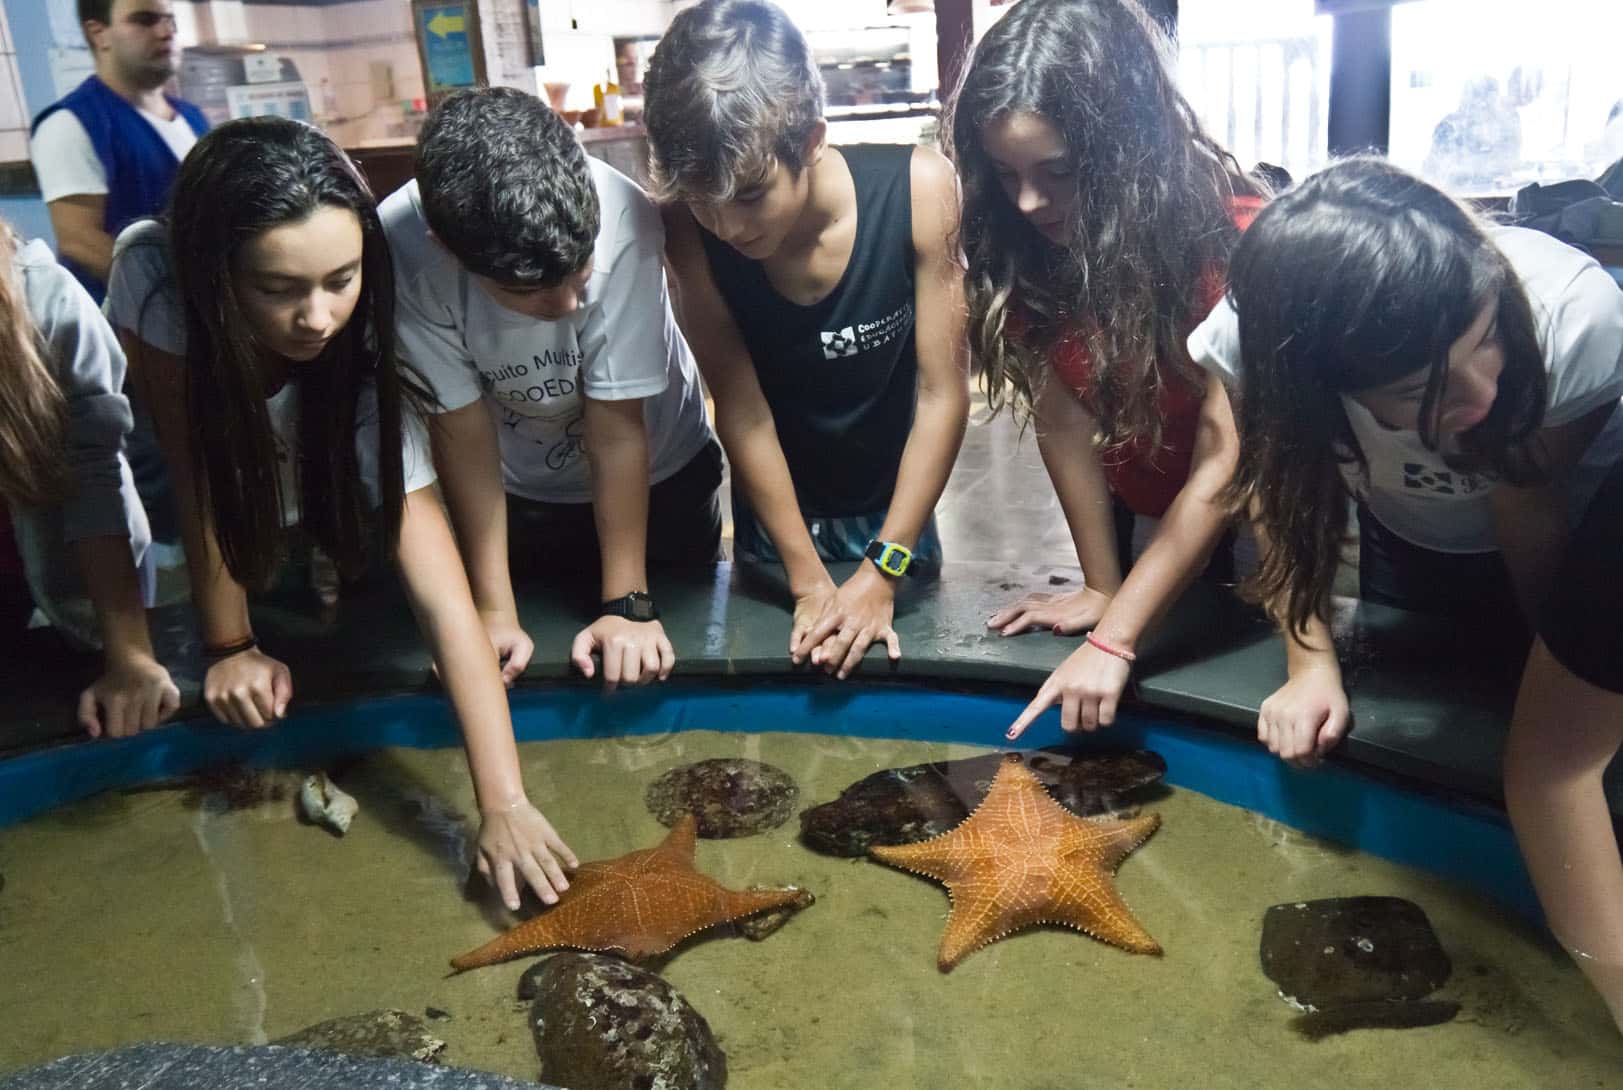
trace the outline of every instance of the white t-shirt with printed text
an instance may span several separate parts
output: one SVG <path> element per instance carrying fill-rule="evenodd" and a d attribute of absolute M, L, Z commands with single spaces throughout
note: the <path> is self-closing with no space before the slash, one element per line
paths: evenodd
<path fill-rule="evenodd" d="M 657 209 L 636 184 L 596 158 L 588 159 L 601 208 L 592 269 L 579 310 L 562 320 L 548 321 L 519 314 L 498 304 L 429 233 L 415 180 L 384 200 L 379 210 L 394 258 L 397 287 L 397 346 L 403 357 L 429 384 L 444 411 L 456 410 L 483 398 L 497 424 L 505 491 L 540 502 L 587 503 L 594 497 L 584 447 L 583 396 L 602 401 L 642 399 L 650 459 L 650 485 L 669 479 L 697 455 L 712 438 L 694 361 L 672 313 L 663 265 L 664 230 Z"/>
<path fill-rule="evenodd" d="M 142 220 L 123 230 L 116 241 L 104 310 L 114 328 L 128 332 L 153 349 L 184 359 L 186 349 L 185 311 L 176 291 L 163 227 L 154 220 Z M 292 454 L 297 440 L 299 389 L 297 382 L 289 382 L 266 402 L 280 467 L 285 521 L 291 526 L 299 521 L 296 461 Z M 369 384 L 359 400 L 356 451 L 364 487 L 371 505 L 379 506 L 377 416 L 375 391 Z M 436 481 L 425 426 L 411 411 L 402 411 L 404 493 L 410 494 Z"/>
<path fill-rule="evenodd" d="M 55 111 L 41 123 L 30 139 L 30 156 L 45 203 L 76 195 L 104 195 L 110 192 L 106 172 L 83 125 L 71 111 L 64 108 Z M 138 108 L 137 113 L 156 131 L 180 162 L 199 139 L 186 119 L 177 111 L 172 119 L 166 120 Z"/>
<path fill-rule="evenodd" d="M 1595 259 L 1541 232 L 1516 227 L 1494 227 L 1487 234 L 1515 270 L 1529 300 L 1548 373 L 1548 398 L 1543 428 L 1568 424 L 1605 404 L 1623 400 L 1623 292 Z M 1446 553 L 1485 553 L 1499 550 L 1488 500 L 1496 482 L 1490 477 L 1449 468 L 1440 452 L 1426 449 L 1417 431 L 1388 429 L 1352 397 L 1342 396 L 1349 423 L 1368 462 L 1367 477 L 1355 463 L 1343 468 L 1346 483 L 1387 529 L 1414 545 Z M 1191 357 L 1241 397 L 1238 317 L 1226 297 L 1187 339 Z M 1571 488 L 1576 516 L 1607 469 L 1623 458 L 1623 411 L 1616 411 L 1575 469 Z"/>

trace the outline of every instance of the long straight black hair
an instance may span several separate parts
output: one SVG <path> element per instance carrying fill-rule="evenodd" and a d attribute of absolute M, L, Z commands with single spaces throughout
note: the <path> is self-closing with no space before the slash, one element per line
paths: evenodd
<path fill-rule="evenodd" d="M 1228 498 L 1237 507 L 1253 505 L 1270 541 L 1252 588 L 1264 601 L 1286 601 L 1285 617 L 1296 632 L 1325 609 L 1346 527 L 1345 464 L 1368 465 L 1345 412 L 1342 397 L 1369 391 L 1424 370 L 1429 375 L 1420 411 L 1420 435 L 1427 448 L 1437 450 L 1451 346 L 1465 334 L 1484 307 L 1493 304 L 1505 361 L 1489 416 L 1459 436 L 1459 451 L 1444 453 L 1449 463 L 1521 484 L 1539 479 L 1540 467 L 1527 441 L 1542 423 L 1547 374 L 1530 305 L 1515 272 L 1474 213 L 1441 191 L 1380 158 L 1356 157 L 1337 162 L 1277 199 L 1261 212 L 1235 249 L 1230 267 L 1230 299 L 1237 311 L 1242 362 L 1237 422 L 1241 453 Z"/>
<path fill-rule="evenodd" d="M 372 562 L 374 546 L 393 551 L 403 510 L 402 404 L 417 385 L 404 380 L 394 350 L 392 265 L 372 192 L 354 165 L 332 140 L 309 124 L 265 116 L 227 122 L 200 139 L 177 174 L 166 218 L 175 282 L 185 315 L 187 416 L 192 426 L 193 473 L 200 509 L 211 517 L 227 569 L 244 586 L 268 585 L 286 549 L 282 484 L 267 402 L 281 368 L 256 337 L 239 302 L 233 260 L 242 246 L 271 229 L 303 221 L 322 208 L 348 209 L 359 219 L 363 235 L 362 286 L 351 320 L 316 359 L 289 370 L 299 398 L 297 488 L 303 527 L 350 578 Z M 362 394 L 369 385 L 376 388 L 379 510 L 373 522 L 355 444 Z"/>
<path fill-rule="evenodd" d="M 1176 377 L 1197 380 L 1183 338 L 1210 306 L 1208 278 L 1222 272 L 1239 233 L 1228 208 L 1235 191 L 1262 192 L 1204 130 L 1173 76 L 1169 41 L 1135 0 L 1022 0 L 983 37 L 966 68 L 943 127 L 964 190 L 961 232 L 971 345 L 993 411 L 1012 400 L 1017 413 L 1030 410 L 1047 372 L 1045 357 L 1056 340 L 1074 333 L 1084 337 L 1096 377 L 1088 398 L 1105 450 L 1144 440 L 1159 444 L 1161 386 Z M 1008 199 L 980 139 L 983 126 L 1019 113 L 1033 113 L 1050 123 L 1064 139 L 1074 200 L 1064 246 L 1047 243 Z M 1024 334 L 1012 338 L 1009 319 L 1017 306 L 1028 323 Z"/>

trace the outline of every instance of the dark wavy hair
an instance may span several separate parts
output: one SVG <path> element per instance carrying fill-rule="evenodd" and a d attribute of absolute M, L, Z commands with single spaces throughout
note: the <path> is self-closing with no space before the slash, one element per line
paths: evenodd
<path fill-rule="evenodd" d="M 273 228 L 303 221 L 321 208 L 349 209 L 360 221 L 363 236 L 362 287 L 351 320 L 316 359 L 291 370 L 299 396 L 297 484 L 303 527 L 349 578 L 359 574 L 372 560 L 375 547 L 394 548 L 403 511 L 402 402 L 418 395 L 418 385 L 403 375 L 394 352 L 394 286 L 390 256 L 372 193 L 362 175 L 332 140 L 311 125 L 272 116 L 226 122 L 203 137 L 185 159 L 177 175 L 166 216 L 171 265 L 186 325 L 186 393 L 194 478 L 200 510 L 211 518 L 231 577 L 247 587 L 268 585 L 286 549 L 282 487 L 267 400 L 274 392 L 270 353 L 259 344 L 239 304 L 233 260 L 242 246 Z M 361 395 L 368 385 L 375 387 L 378 421 L 378 479 L 381 507 L 373 521 L 354 442 Z"/>
<path fill-rule="evenodd" d="M 1530 305 L 1516 274 L 1473 213 L 1448 195 L 1380 158 L 1358 157 L 1338 162 L 1277 199 L 1259 215 L 1236 248 L 1230 268 L 1230 299 L 1238 314 L 1242 366 L 1238 404 L 1239 464 L 1227 497 L 1234 506 L 1251 505 L 1270 540 L 1251 588 L 1262 600 L 1283 604 L 1281 619 L 1298 632 L 1326 606 L 1347 525 L 1344 465 L 1368 466 L 1347 417 L 1341 397 L 1378 388 L 1420 371 L 1430 372 L 1420 411 L 1420 435 L 1427 448 L 1437 450 L 1451 346 L 1468 331 L 1483 307 L 1493 302 L 1505 361 L 1489 416 L 1460 436 L 1460 451 L 1447 454 L 1450 464 L 1522 484 L 1542 476 L 1528 440 L 1542 423 L 1546 395 L 1545 366 Z"/>
<path fill-rule="evenodd" d="M 600 205 L 585 152 L 568 123 L 537 97 L 508 87 L 462 90 L 445 98 L 426 121 L 417 146 L 415 173 L 426 220 L 437 237 L 469 272 L 504 284 L 551 287 L 583 268 L 592 257 L 600 224 Z"/>
<path fill-rule="evenodd" d="M 804 149 L 811 132 L 824 113 L 825 88 L 806 39 L 782 9 L 764 0 L 707 0 L 676 15 L 651 58 L 644 85 L 653 192 L 657 200 L 699 200 L 723 204 L 764 176 L 775 161 L 797 176 L 804 165 Z"/>
<path fill-rule="evenodd" d="M 1099 420 L 1101 446 L 1112 450 L 1145 438 L 1158 447 L 1161 423 L 1157 407 L 1167 369 L 1195 379 L 1184 341 L 1190 322 L 1203 316 L 1203 281 L 1223 268 L 1238 234 L 1228 207 L 1241 172 L 1230 155 L 1206 134 L 1173 80 L 1168 39 L 1133 0 L 1022 0 L 981 39 L 952 102 L 944 129 L 963 188 L 961 243 L 967 260 L 966 285 L 971 343 L 993 412 L 1012 402 L 1017 412 L 1031 413 L 1053 343 L 1067 335 L 1082 335 L 1096 371 L 1088 406 Z M 1076 189 L 1067 244 L 1056 246 L 1039 235 L 1007 197 L 979 138 L 984 125 L 1021 112 L 1040 115 L 1063 136 Z M 1010 312 L 1018 312 L 1025 329 L 1011 337 Z"/>

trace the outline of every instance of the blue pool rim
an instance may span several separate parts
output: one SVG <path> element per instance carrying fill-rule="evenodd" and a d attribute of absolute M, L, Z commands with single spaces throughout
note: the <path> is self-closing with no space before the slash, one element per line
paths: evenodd
<path fill-rule="evenodd" d="M 1430 872 L 1469 888 L 1529 919 L 1540 918 L 1539 906 L 1507 820 L 1497 809 L 1396 786 L 1332 763 L 1307 771 L 1290 768 L 1261 747 L 1173 717 L 1135 709 L 1106 731 L 1070 738 L 1061 731 L 1057 709 L 1044 715 L 1011 747 L 1001 733 L 1023 707 L 1024 698 L 994 693 L 946 691 L 921 685 L 863 686 L 792 683 L 725 686 L 672 683 L 605 695 L 588 686 L 517 690 L 511 696 L 515 733 L 520 742 L 638 736 L 696 729 L 751 733 L 788 732 L 1024 748 L 1069 744 L 1086 749 L 1146 748 L 1166 758 L 1168 783 L 1269 817 L 1300 831 Z M 0 828 L 100 792 L 138 786 L 229 761 L 257 767 L 298 767 L 384 747 L 443 748 L 462 742 L 444 700 L 435 694 L 368 698 L 303 710 L 270 730 L 237 731 L 204 721 L 184 723 L 128 739 L 88 742 L 32 752 L 0 761 Z"/>

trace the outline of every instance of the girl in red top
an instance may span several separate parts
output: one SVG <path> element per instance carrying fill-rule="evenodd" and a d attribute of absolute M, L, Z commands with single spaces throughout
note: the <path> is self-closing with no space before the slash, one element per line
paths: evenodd
<path fill-rule="evenodd" d="M 1111 724 L 1140 635 L 1202 568 L 1229 525 L 1219 497 L 1232 473 L 1237 445 L 1227 397 L 1188 357 L 1184 338 L 1222 296 L 1228 254 L 1260 202 L 1230 155 L 1205 134 L 1172 78 L 1165 38 L 1133 0 L 1024 0 L 982 38 L 955 99 L 947 131 L 964 193 L 962 232 L 971 341 L 994 412 L 1009 404 L 1035 422 L 1039 447 L 1075 541 L 1086 585 L 1067 596 L 1031 595 L 993 615 L 988 625 L 1007 637 L 1038 627 L 1069 635 L 1090 629 L 1087 641 L 1053 674 L 1008 732 L 1012 739 L 1046 707 L 1059 702 L 1066 731 Z M 1125 579 L 1134 515 L 1160 518 L 1156 533 Z"/>

